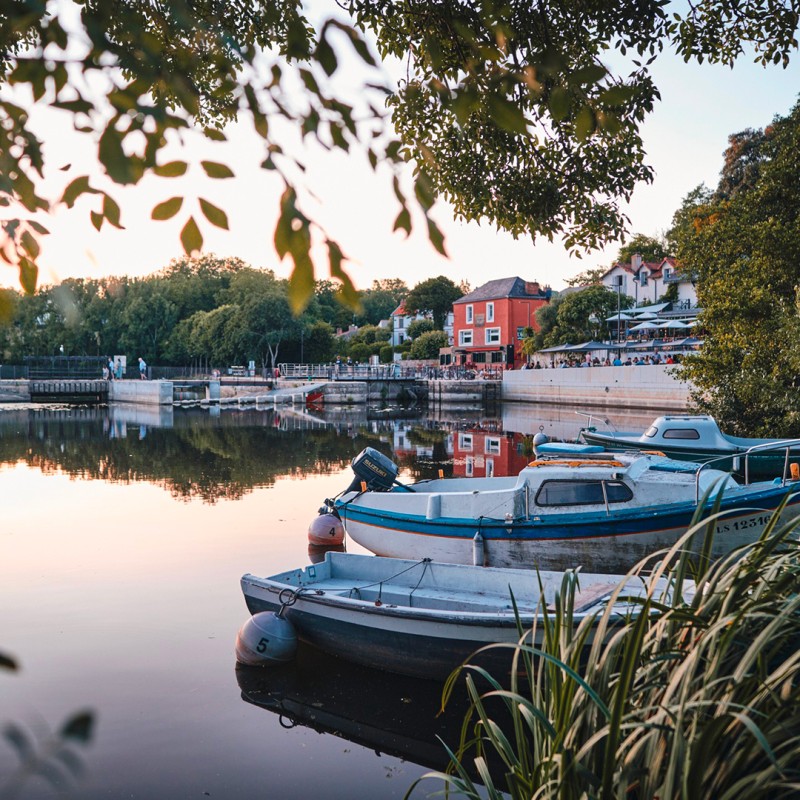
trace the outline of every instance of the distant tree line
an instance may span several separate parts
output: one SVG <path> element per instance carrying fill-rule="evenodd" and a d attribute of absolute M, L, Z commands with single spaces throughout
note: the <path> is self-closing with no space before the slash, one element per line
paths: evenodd
<path fill-rule="evenodd" d="M 374 280 L 371 288 L 359 291 L 356 309 L 347 303 L 335 281 L 316 281 L 311 302 L 300 317 L 291 312 L 289 282 L 276 276 L 271 270 L 253 268 L 240 259 L 206 256 L 174 260 L 161 272 L 142 278 L 69 279 L 27 294 L 11 289 L 0 290 L 0 363 L 22 363 L 25 356 L 78 355 L 127 355 L 129 363 L 141 355 L 150 365 L 216 367 L 255 362 L 258 368 L 271 368 L 281 362 L 327 363 L 338 357 L 364 362 L 375 354 L 387 363 L 394 358 L 390 327 L 378 326 L 410 295 L 415 309 L 439 314 L 442 297 L 462 296 L 462 290 L 444 277 L 423 282 L 415 299 L 402 279 Z M 412 331 L 412 336 L 437 354 L 444 333 L 434 330 L 433 321 L 423 320 Z M 398 351 L 425 358 L 417 342 L 408 340 Z M 359 330 L 339 338 L 336 332 L 346 332 L 354 326 Z"/>

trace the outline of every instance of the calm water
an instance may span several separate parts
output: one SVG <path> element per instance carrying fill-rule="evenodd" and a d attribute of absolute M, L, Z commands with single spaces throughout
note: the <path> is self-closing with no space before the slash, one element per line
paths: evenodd
<path fill-rule="evenodd" d="M 570 410 L 523 406 L 505 408 L 494 417 L 461 412 L 413 421 L 367 420 L 364 411 L 330 417 L 254 411 L 159 411 L 0 407 L 0 482 L 3 514 L 0 529 L 0 652 L 14 656 L 22 668 L 16 673 L 0 670 L 0 726 L 14 725 L 45 751 L 49 734 L 82 708 L 96 715 L 92 741 L 80 753 L 84 770 L 73 796 L 84 798 L 378 798 L 401 798 L 416 777 L 445 763 L 436 733 L 457 744 L 458 713 L 436 720 L 439 686 L 360 669 L 306 652 L 295 665 L 275 671 L 236 670 L 232 651 L 236 634 L 247 615 L 238 582 L 244 572 L 269 574 L 308 563 L 307 527 L 323 499 L 341 491 L 350 481 L 349 460 L 366 445 L 377 447 L 400 463 L 406 476 L 502 474 L 520 469 L 529 455 L 529 436 L 541 428 L 555 438 L 575 438 L 583 420 Z M 0 798 L 19 765 L 18 749 L 6 738 L 0 741 Z M 46 779 L 26 779 L 18 798 L 47 798 L 59 795 Z M 652 414 L 614 417 L 620 427 L 646 427 Z M 414 796 L 422 797 L 442 787 L 432 781 Z M 66 771 L 50 762 L 52 780 Z"/>

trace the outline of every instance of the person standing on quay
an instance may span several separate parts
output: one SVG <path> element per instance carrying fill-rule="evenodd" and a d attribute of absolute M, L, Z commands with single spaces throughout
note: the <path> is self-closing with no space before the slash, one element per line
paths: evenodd
<path fill-rule="evenodd" d="M 138 359 L 140 379 L 145 381 L 147 378 L 147 367 L 146 363 L 142 357 L 139 357 Z"/>
<path fill-rule="evenodd" d="M 123 370 L 121 360 L 117 358 L 115 369 L 115 379 L 122 380 L 123 376 Z"/>
<path fill-rule="evenodd" d="M 107 365 L 108 373 L 108 379 L 113 381 L 114 377 L 114 365 L 113 360 L 109 357 Z"/>

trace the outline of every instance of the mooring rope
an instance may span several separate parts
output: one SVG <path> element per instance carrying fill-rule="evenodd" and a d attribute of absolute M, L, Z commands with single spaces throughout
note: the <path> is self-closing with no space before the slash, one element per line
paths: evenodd
<path fill-rule="evenodd" d="M 431 558 L 425 558 L 400 571 L 379 581 L 351 588 L 348 593 L 348 597 L 352 598 L 354 591 L 358 595 L 357 599 L 361 599 L 360 594 L 361 590 L 377 586 L 379 587 L 377 602 L 381 602 L 383 583 L 390 581 L 423 564 L 424 567 L 422 575 L 419 580 L 412 593 L 418 588 L 427 570 L 428 566 L 432 560 Z"/>

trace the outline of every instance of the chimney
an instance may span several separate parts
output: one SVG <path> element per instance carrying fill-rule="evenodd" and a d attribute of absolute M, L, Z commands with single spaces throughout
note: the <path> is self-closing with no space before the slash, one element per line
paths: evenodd
<path fill-rule="evenodd" d="M 637 253 L 632 255 L 631 260 L 631 266 L 634 272 L 637 272 L 640 268 L 642 264 L 642 255 Z"/>
<path fill-rule="evenodd" d="M 537 282 L 525 281 L 525 293 L 529 295 L 538 295 L 541 293 L 540 284 Z"/>

